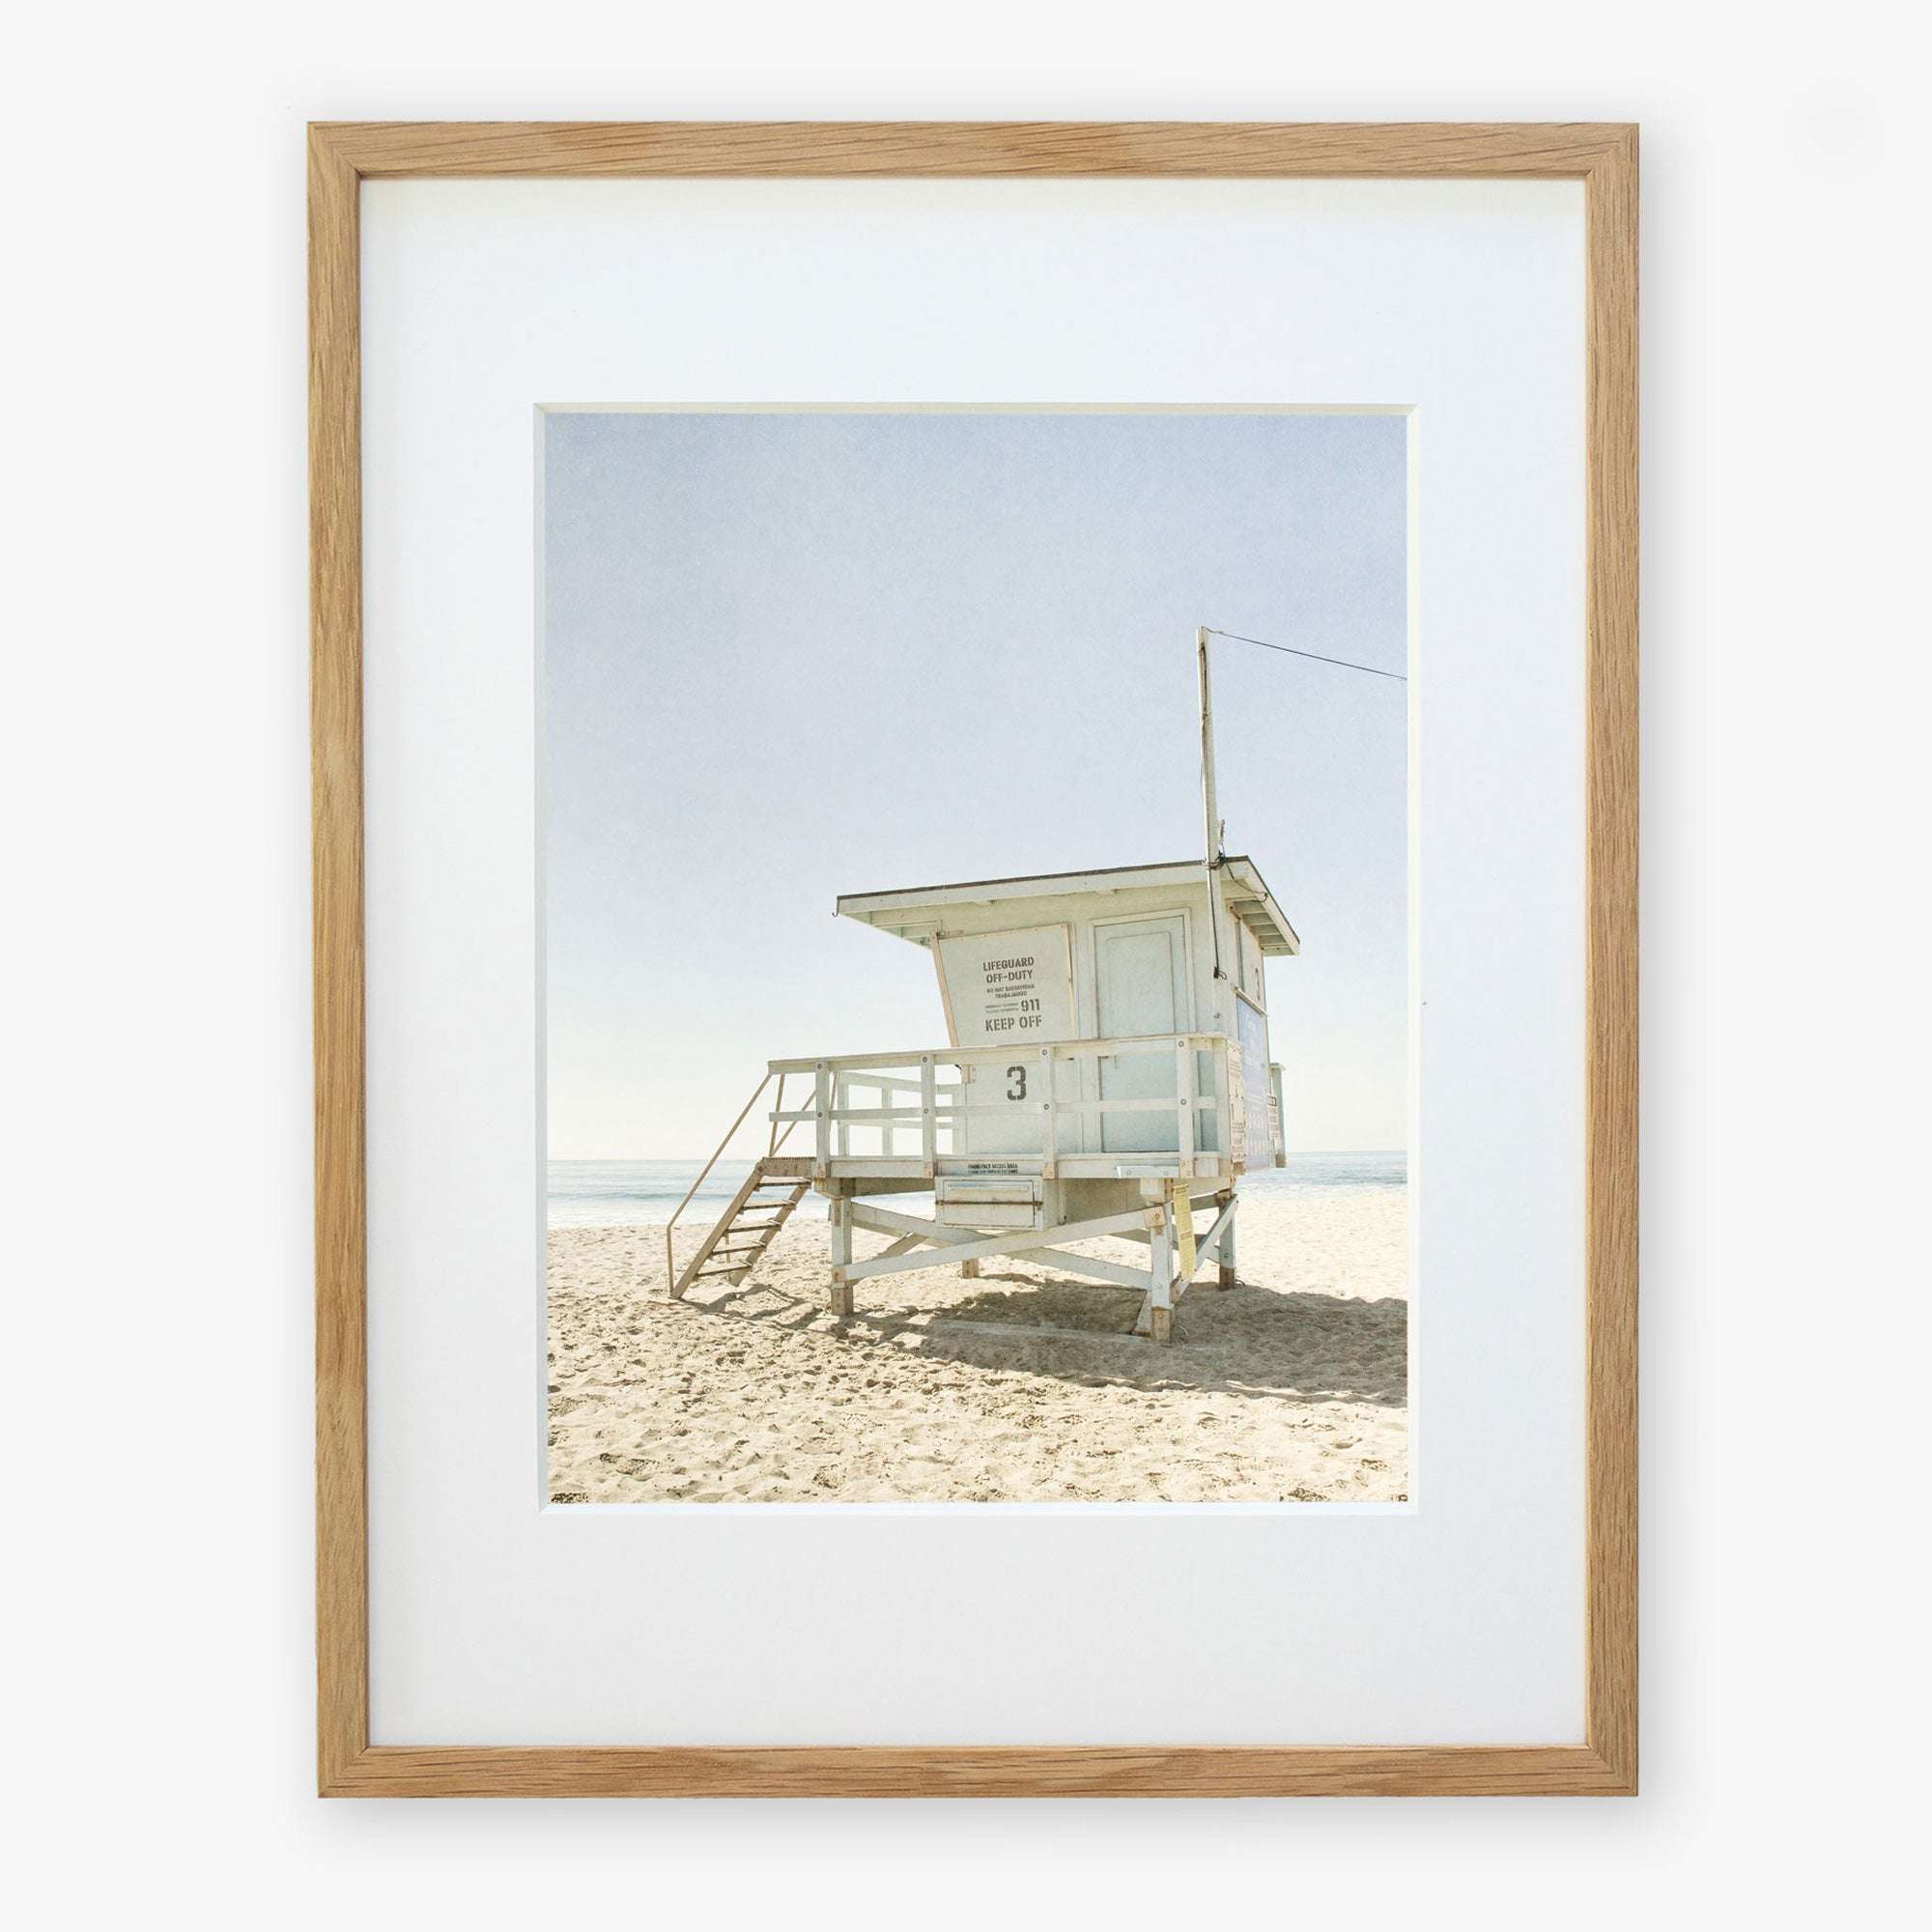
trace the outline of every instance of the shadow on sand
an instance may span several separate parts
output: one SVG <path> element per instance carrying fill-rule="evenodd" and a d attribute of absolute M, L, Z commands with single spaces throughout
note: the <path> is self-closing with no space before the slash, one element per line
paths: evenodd
<path fill-rule="evenodd" d="M 866 1307 L 863 1297 L 853 1318 L 835 1321 L 822 1303 L 753 1280 L 706 1301 L 678 1304 L 698 1316 L 834 1333 L 848 1345 L 887 1347 L 995 1373 L 1042 1375 L 1089 1387 L 1116 1386 L 1147 1392 L 1196 1391 L 1311 1403 L 1343 1401 L 1397 1409 L 1406 1406 L 1406 1303 L 1397 1298 L 1365 1300 L 1308 1293 L 1279 1293 L 1241 1283 L 1225 1292 L 1210 1284 L 1191 1290 L 1177 1312 L 1177 1342 L 1163 1348 L 1131 1334 L 1141 1298 L 1137 1291 L 989 1271 L 976 1283 L 959 1280 L 960 1299 L 930 1307 Z"/>

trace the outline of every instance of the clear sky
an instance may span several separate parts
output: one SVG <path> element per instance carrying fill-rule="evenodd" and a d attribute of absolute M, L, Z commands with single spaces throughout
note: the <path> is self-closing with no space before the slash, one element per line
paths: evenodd
<path fill-rule="evenodd" d="M 1406 423 L 1389 415 L 553 412 L 544 418 L 544 777 L 550 1155 L 674 1159 L 709 1153 L 772 1058 L 923 1047 L 946 1038 L 930 954 L 832 912 L 838 894 L 1190 858 L 1201 855 L 1194 627 L 1203 623 L 1397 670 L 1406 669 Z M 1268 963 L 1271 1056 L 1284 1063 L 1292 1149 L 1395 1149 L 1406 1145 L 1406 685 L 1216 639 L 1212 669 L 1227 849 L 1252 855 L 1301 936 L 1302 955 Z"/>

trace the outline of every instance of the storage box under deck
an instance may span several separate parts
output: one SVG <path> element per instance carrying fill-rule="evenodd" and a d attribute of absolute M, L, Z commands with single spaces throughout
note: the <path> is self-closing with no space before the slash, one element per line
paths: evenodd
<path fill-rule="evenodd" d="M 985 1229 L 1017 1228 L 1042 1228 L 1043 1182 L 1037 1177 L 939 1177 L 935 1182 L 935 1219 L 942 1224 Z"/>

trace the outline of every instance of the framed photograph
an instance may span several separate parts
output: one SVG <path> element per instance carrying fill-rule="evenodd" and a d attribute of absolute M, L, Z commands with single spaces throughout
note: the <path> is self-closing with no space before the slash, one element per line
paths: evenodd
<path fill-rule="evenodd" d="M 319 125 L 310 128 L 320 1790 L 332 1796 L 1625 1794 L 1636 1789 L 1636 136 L 1628 125 Z"/>

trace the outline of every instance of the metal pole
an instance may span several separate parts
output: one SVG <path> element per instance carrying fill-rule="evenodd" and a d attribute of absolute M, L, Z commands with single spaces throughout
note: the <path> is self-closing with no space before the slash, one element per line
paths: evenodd
<path fill-rule="evenodd" d="M 1208 627 L 1197 628 L 1197 657 L 1199 680 L 1202 784 L 1205 829 L 1205 868 L 1208 896 L 1215 980 L 1225 980 L 1220 943 L 1223 913 L 1220 869 L 1222 851 L 1222 829 L 1217 810 L 1210 697 Z"/>

